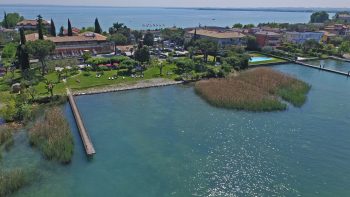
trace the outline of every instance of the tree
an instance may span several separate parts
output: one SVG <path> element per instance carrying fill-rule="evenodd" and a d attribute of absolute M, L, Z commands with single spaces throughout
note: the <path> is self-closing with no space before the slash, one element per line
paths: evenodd
<path fill-rule="evenodd" d="M 195 65 L 193 60 L 189 59 L 190 58 L 186 58 L 184 59 L 180 59 L 176 61 L 176 65 L 179 72 L 179 74 L 187 73 L 193 70 Z"/>
<path fill-rule="evenodd" d="M 167 28 L 162 30 L 161 31 L 161 37 L 165 40 L 169 40 L 176 43 L 178 45 L 183 45 L 184 43 L 184 38 L 185 32 L 184 30 L 179 28 L 175 29 L 171 29 Z"/>
<path fill-rule="evenodd" d="M 207 39 L 198 39 L 195 44 L 198 48 L 198 49 L 202 51 L 203 55 L 203 61 L 205 62 L 209 61 L 208 60 L 209 53 L 210 54 L 214 55 L 215 58 L 218 50 L 218 44 L 215 42 L 211 40 Z"/>
<path fill-rule="evenodd" d="M 245 24 L 243 28 L 246 29 L 254 28 L 256 26 L 253 24 L 246 24 L 246 26 Z"/>
<path fill-rule="evenodd" d="M 23 28 L 20 28 L 19 32 L 20 34 L 20 43 L 21 45 L 25 45 L 26 43 L 25 33 Z"/>
<path fill-rule="evenodd" d="M 163 62 L 159 61 L 156 61 L 155 64 L 157 68 L 158 68 L 160 73 L 159 74 L 161 77 L 163 74 L 163 70 L 164 66 L 165 66 Z"/>
<path fill-rule="evenodd" d="M 67 34 L 69 36 L 73 36 L 72 28 L 71 24 L 70 19 L 68 19 L 68 23 Z"/>
<path fill-rule="evenodd" d="M 25 46 L 26 42 L 26 40 L 24 30 L 22 27 L 20 30 L 20 45 L 18 45 L 17 52 L 18 63 L 19 63 L 22 73 L 22 75 L 24 78 L 28 77 L 26 75 L 28 68 L 29 70 L 30 64 L 29 59 L 29 55 L 27 51 Z"/>
<path fill-rule="evenodd" d="M 43 40 L 44 38 L 43 32 L 42 17 L 43 16 L 39 15 L 37 17 L 37 24 L 38 36 L 40 40 Z"/>
<path fill-rule="evenodd" d="M 5 28 L 14 28 L 17 24 L 19 22 L 23 20 L 24 20 L 23 16 L 21 16 L 17 13 L 8 13 L 4 12 L 4 17 L 2 22 L 2 26 Z"/>
<path fill-rule="evenodd" d="M 7 14 L 8 13 L 4 12 L 4 18 L 2 22 L 2 26 L 5 28 L 9 28 L 9 26 L 7 18 Z"/>
<path fill-rule="evenodd" d="M 83 53 L 82 57 L 84 61 L 85 62 L 92 57 L 92 53 L 90 51 L 86 51 L 84 52 Z"/>
<path fill-rule="evenodd" d="M 147 32 L 144 37 L 143 42 L 145 45 L 149 46 L 153 46 L 154 44 L 154 36 L 151 32 Z"/>
<path fill-rule="evenodd" d="M 314 12 L 310 17 L 310 23 L 323 23 L 329 20 L 329 14 L 327 12 L 323 11 L 318 11 L 320 12 Z"/>
<path fill-rule="evenodd" d="M 150 59 L 150 54 L 149 50 L 147 46 L 143 46 L 143 47 L 135 51 L 134 55 L 135 59 L 136 60 L 142 63 L 148 62 Z"/>
<path fill-rule="evenodd" d="M 258 50 L 259 50 L 259 46 L 257 42 L 256 37 L 252 36 L 248 36 L 247 39 L 247 45 L 246 49 L 249 50 L 253 50 L 251 51 Z"/>
<path fill-rule="evenodd" d="M 134 30 L 130 33 L 132 33 L 135 39 L 136 43 L 141 39 L 142 39 L 142 32 L 140 31 Z"/>
<path fill-rule="evenodd" d="M 46 82 L 46 86 L 45 86 L 48 92 L 49 93 L 50 93 L 51 98 L 52 98 L 54 94 L 53 93 L 54 85 L 51 81 L 47 80 Z"/>
<path fill-rule="evenodd" d="M 47 57 L 55 50 L 55 46 L 53 42 L 48 40 L 38 40 L 34 41 L 30 41 L 26 43 L 26 47 L 28 51 L 33 57 L 37 58 L 41 62 L 42 68 L 42 75 L 45 76 L 46 66 L 45 62 Z"/>
<path fill-rule="evenodd" d="M 58 36 L 64 36 L 64 27 L 62 26 L 61 25 L 60 30 Z"/>
<path fill-rule="evenodd" d="M 243 25 L 241 23 L 237 23 L 233 25 L 233 28 L 243 28 Z"/>
<path fill-rule="evenodd" d="M 310 50 L 320 50 L 322 47 L 322 45 L 318 42 L 316 40 L 310 39 L 312 40 L 306 40 L 302 45 L 304 52 L 308 52 Z"/>
<path fill-rule="evenodd" d="M 123 28 L 126 28 L 126 26 L 122 23 L 117 22 L 112 24 L 114 25 L 110 28 L 109 27 L 109 32 L 110 34 L 114 34 L 119 32 L 120 33 L 119 31 Z"/>
<path fill-rule="evenodd" d="M 128 73 L 131 73 L 132 69 L 136 68 L 134 67 L 137 66 L 138 63 L 134 60 L 130 59 L 128 59 L 123 61 L 122 61 L 120 65 L 120 68 L 128 69 Z"/>
<path fill-rule="evenodd" d="M 113 42 L 115 51 L 115 55 L 117 55 L 117 46 L 119 45 L 123 45 L 127 44 L 127 36 L 126 38 L 123 34 L 119 33 L 115 33 L 117 34 L 113 34 L 110 36 L 108 38 L 109 41 Z"/>
<path fill-rule="evenodd" d="M 95 21 L 95 25 L 94 32 L 100 34 L 102 33 L 102 29 L 99 23 L 98 18 L 96 18 Z"/>
<path fill-rule="evenodd" d="M 342 55 L 346 53 L 350 53 L 350 41 L 346 41 L 342 43 L 341 44 L 338 49 L 338 50 Z"/>
<path fill-rule="evenodd" d="M 51 19 L 50 27 L 51 25 L 50 30 L 50 32 L 51 36 L 56 37 L 56 29 L 53 19 Z"/>
<path fill-rule="evenodd" d="M 1 56 L 2 62 L 4 63 L 6 68 L 6 72 L 7 72 L 8 68 L 12 66 L 16 59 L 17 45 L 14 43 L 9 43 L 4 46 Z"/>

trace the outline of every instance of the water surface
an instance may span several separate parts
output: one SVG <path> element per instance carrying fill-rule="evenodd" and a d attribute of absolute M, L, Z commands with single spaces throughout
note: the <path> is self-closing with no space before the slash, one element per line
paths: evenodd
<path fill-rule="evenodd" d="M 249 24 L 256 24 L 264 22 L 302 23 L 307 23 L 310 19 L 311 12 L 285 12 L 263 11 L 234 11 L 212 10 L 184 9 L 150 8 L 127 8 L 109 7 L 57 6 L 7 6 L 1 5 L 0 12 L 18 12 L 26 18 L 33 19 L 40 13 L 46 20 L 52 18 L 55 22 L 57 31 L 61 25 L 67 26 L 67 19 L 70 18 L 72 25 L 79 28 L 84 27 L 93 26 L 95 18 L 98 17 L 101 25 L 104 31 L 108 31 L 114 22 L 121 22 L 134 29 L 151 29 L 169 27 L 175 26 L 180 27 L 195 27 L 199 25 L 206 26 L 231 26 L 236 23 Z M 152 27 L 146 27 L 147 24 Z"/>
<path fill-rule="evenodd" d="M 342 60 L 327 59 L 323 59 L 325 60 L 319 60 L 305 61 L 308 63 L 317 66 L 323 65 L 326 69 L 327 68 L 334 70 L 345 72 L 350 72 L 350 62 L 340 61 Z"/>
<path fill-rule="evenodd" d="M 346 77 L 293 64 L 285 64 L 273 68 L 295 76 L 313 85 L 306 103 L 301 109 L 290 106 L 286 112 L 255 113 L 221 109 L 210 106 L 195 94 L 191 86 L 174 86 L 78 97 L 77 102 L 97 152 L 92 162 L 86 159 L 69 107 L 65 108 L 75 136 L 75 153 L 72 163 L 66 167 L 41 160 L 36 151 L 25 149 L 21 150 L 13 149 L 14 153 L 29 151 L 31 154 L 21 154 L 19 162 L 27 160 L 42 171 L 40 181 L 20 191 L 16 196 L 88 196 L 130 196 L 134 197 L 175 196 L 302 196 L 350 196 L 350 112 L 350 90 L 350 81 Z M 13 162 L 12 166 L 19 165 Z"/>

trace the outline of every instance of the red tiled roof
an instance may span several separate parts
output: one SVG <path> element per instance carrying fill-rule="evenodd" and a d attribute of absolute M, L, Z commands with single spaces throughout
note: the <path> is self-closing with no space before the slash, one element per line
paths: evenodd
<path fill-rule="evenodd" d="M 241 38 L 245 37 L 245 35 L 239 32 L 229 31 L 221 31 L 211 30 L 197 29 L 199 30 L 193 30 L 188 33 L 194 34 L 195 32 L 196 31 L 196 34 L 199 35 L 210 37 L 217 38 Z"/>
<path fill-rule="evenodd" d="M 35 26 L 37 25 L 37 21 L 35 20 L 28 19 L 21 21 L 17 23 L 17 26 Z M 44 20 L 42 21 L 43 25 L 49 25 L 50 23 L 48 21 Z"/>
<path fill-rule="evenodd" d="M 86 32 L 77 35 L 71 36 L 65 36 L 59 37 L 61 36 L 54 37 L 50 37 L 44 36 L 45 41 L 46 40 L 50 40 L 55 43 L 72 42 L 76 42 L 95 41 L 106 41 L 107 39 L 108 38 L 100 34 L 90 32 Z M 32 33 L 34 34 L 30 34 L 26 35 L 26 40 L 29 41 L 34 41 L 38 39 L 38 34 L 36 33 Z"/>

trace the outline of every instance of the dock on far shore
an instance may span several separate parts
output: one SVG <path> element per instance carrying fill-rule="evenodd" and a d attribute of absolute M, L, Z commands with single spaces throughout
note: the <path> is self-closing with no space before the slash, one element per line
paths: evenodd
<path fill-rule="evenodd" d="M 82 140 L 86 153 L 88 156 L 92 156 L 95 154 L 96 154 L 93 144 L 87 131 L 85 127 L 79 111 L 74 98 L 70 90 L 67 87 L 67 94 L 69 102 L 71 106 L 72 111 L 75 118 L 76 123 Z"/>

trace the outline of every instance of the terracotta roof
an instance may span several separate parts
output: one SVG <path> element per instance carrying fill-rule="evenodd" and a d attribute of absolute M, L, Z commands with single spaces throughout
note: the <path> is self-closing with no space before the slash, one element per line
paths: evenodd
<path fill-rule="evenodd" d="M 79 34 L 80 33 L 80 29 L 76 28 L 77 27 L 72 27 L 72 30 L 73 34 Z M 66 35 L 68 34 L 68 30 L 66 29 L 65 28 L 63 32 L 65 36 Z"/>
<path fill-rule="evenodd" d="M 37 25 L 37 21 L 35 20 L 31 20 L 29 19 L 27 20 L 28 19 L 21 21 L 17 23 L 17 26 L 30 26 L 28 25 L 32 26 L 36 26 Z M 49 25 L 50 23 L 48 21 L 44 20 L 42 21 L 43 25 Z"/>
<path fill-rule="evenodd" d="M 106 41 L 107 39 L 108 38 L 100 34 L 90 32 L 86 32 L 78 35 L 72 36 L 68 36 L 58 37 L 60 36 L 54 37 L 50 37 L 44 36 L 45 41 L 46 40 L 50 40 L 55 43 L 72 42 L 76 42 L 95 41 Z M 34 41 L 38 39 L 38 34 L 36 33 L 32 33 L 34 34 L 30 34 L 26 35 L 26 40 L 29 41 Z"/>
<path fill-rule="evenodd" d="M 197 29 L 196 32 L 197 35 L 208 36 L 206 37 L 221 38 L 241 38 L 245 37 L 245 35 L 239 32 L 229 31 L 219 31 L 209 30 L 201 29 Z M 194 34 L 195 30 L 193 30 L 188 33 Z"/>

